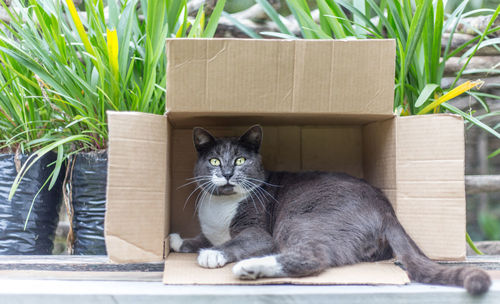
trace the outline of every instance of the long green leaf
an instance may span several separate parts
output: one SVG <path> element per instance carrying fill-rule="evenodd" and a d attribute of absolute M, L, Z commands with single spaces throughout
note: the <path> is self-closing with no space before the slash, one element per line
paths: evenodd
<path fill-rule="evenodd" d="M 465 63 L 461 68 L 451 86 L 453 87 L 460 78 L 462 74 L 467 67 L 470 61 L 475 54 L 479 48 L 486 35 L 486 34 L 496 20 L 500 12 L 500 5 L 498 5 L 496 9 L 484 31 L 482 35 L 481 35 L 478 43 L 473 50 Z"/>
<path fill-rule="evenodd" d="M 471 115 L 466 113 L 455 107 L 445 102 L 441 104 L 441 106 L 453 113 L 457 114 L 461 116 L 466 120 L 470 122 L 488 132 L 499 139 L 500 139 L 500 135 L 497 131 L 490 127 Z"/>
<path fill-rule="evenodd" d="M 306 36 L 306 38 L 313 39 L 331 39 L 331 37 L 323 32 L 320 26 L 316 23 L 315 23 L 313 19 L 308 12 L 308 10 L 302 10 L 303 5 L 299 4 L 297 0 L 288 0 L 289 5 L 290 9 L 294 11 L 297 15 L 303 21 L 303 25 L 301 27 L 303 31 L 302 31 Z"/>
<path fill-rule="evenodd" d="M 349 19 L 341 8 L 337 4 L 337 2 L 340 4 L 340 1 L 330 1 L 325 2 L 328 4 L 331 10 L 334 14 L 336 16 L 343 19 L 344 20 L 349 20 Z M 345 27 L 346 31 L 350 33 L 350 35 L 355 35 L 356 32 L 352 26 L 349 22 L 346 22 L 342 24 Z M 358 17 L 363 19 L 365 23 L 370 23 L 371 25 L 371 22 L 367 16 L 363 13 L 362 13 L 358 15 Z M 350 6 L 354 9 L 352 10 L 357 10 L 354 6 Z"/>
<path fill-rule="evenodd" d="M 262 36 L 261 36 L 248 27 L 244 25 L 235 18 L 230 14 L 225 12 L 222 12 L 222 16 L 223 16 L 233 23 L 235 26 L 247 35 L 252 38 L 257 39 L 262 39 Z"/>
<path fill-rule="evenodd" d="M 203 38 L 209 38 L 213 37 L 216 31 L 219 20 L 225 5 L 226 1 L 227 0 L 218 0 L 216 5 L 210 17 L 210 19 L 207 25 L 205 30 L 202 35 Z"/>
<path fill-rule="evenodd" d="M 304 26 L 307 22 L 308 21 L 303 19 L 305 14 L 307 17 L 307 13 L 304 13 L 301 4 L 298 3 L 297 0 L 286 0 L 288 7 L 294 16 L 297 21 L 298 21 L 300 30 L 301 30 L 302 37 L 308 39 L 314 39 L 318 38 L 311 32 L 312 31 L 305 26 Z M 303 12 L 301 13 L 298 12 Z"/>
<path fill-rule="evenodd" d="M 346 37 L 346 34 L 342 26 L 336 18 L 326 18 L 327 21 L 333 33 L 337 39 L 342 39 Z M 323 16 L 331 14 L 336 16 L 334 11 L 330 9 L 328 5 L 325 0 L 317 0 L 318 7 L 319 9 L 319 13 Z"/>
<path fill-rule="evenodd" d="M 439 60 L 441 56 L 441 45 L 443 28 L 444 18 L 444 9 L 442 0 L 437 0 L 435 14 L 435 24 L 433 36 L 432 48 L 431 56 L 430 60 L 431 64 L 430 66 L 433 72 L 429 81 L 436 83 L 441 83 L 441 74 L 439 70 Z"/>
<path fill-rule="evenodd" d="M 16 177 L 10 190 L 8 199 L 11 200 L 19 185 L 22 179 L 28 170 L 39 160 L 45 155 L 54 149 L 61 145 L 71 142 L 80 140 L 84 141 L 88 141 L 91 139 L 87 136 L 83 135 L 74 135 L 59 140 L 46 146 L 32 154 L 26 161 L 24 165 L 21 168 L 20 173 Z"/>
<path fill-rule="evenodd" d="M 272 21 L 276 23 L 281 32 L 290 36 L 295 36 L 283 23 L 280 18 L 280 16 L 276 10 L 270 5 L 268 1 L 264 0 L 255 0 L 263 9 Z"/>
<path fill-rule="evenodd" d="M 421 37 L 423 28 L 426 20 L 431 3 L 431 0 L 423 0 L 423 3 L 417 7 L 416 11 L 411 23 L 408 35 L 409 39 L 406 46 L 405 51 L 405 63 L 403 71 L 403 77 L 405 77 L 408 70 L 411 62 L 415 54 L 416 49 Z"/>
<path fill-rule="evenodd" d="M 439 89 L 439 85 L 430 83 L 426 85 L 420 94 L 420 95 L 416 101 L 415 103 L 415 107 L 419 107 L 423 105 L 431 96 L 438 87 Z"/>
<path fill-rule="evenodd" d="M 466 233 L 466 239 L 467 243 L 474 252 L 480 255 L 484 255 L 484 253 L 479 250 L 475 245 L 467 232 Z"/>
<path fill-rule="evenodd" d="M 200 25 L 202 21 L 202 19 L 204 15 L 204 8 L 203 4 L 202 4 L 199 9 L 196 16 L 195 20 L 192 25 L 191 28 L 191 29 L 188 35 L 188 38 L 198 37 L 201 36 L 201 27 Z"/>
<path fill-rule="evenodd" d="M 294 36 L 290 36 L 282 33 L 276 32 L 261 32 L 262 35 L 279 38 L 282 39 L 286 39 L 295 40 L 300 39 Z"/>
<path fill-rule="evenodd" d="M 353 6 L 357 8 L 360 11 L 364 13 L 364 15 L 368 15 L 367 17 L 369 18 L 369 9 L 367 10 L 366 4 L 365 0 L 353 0 Z M 353 22 L 362 26 L 366 26 L 365 21 L 365 19 L 357 15 L 353 15 Z M 359 36 L 363 34 L 360 28 L 356 28 L 356 31 L 357 35 L 355 36 Z"/>
<path fill-rule="evenodd" d="M 500 45 L 500 38 L 492 38 L 490 39 L 484 40 L 480 43 L 477 45 L 467 50 L 461 57 L 461 59 L 471 56 L 473 52 L 485 47 L 495 45 Z"/>
<path fill-rule="evenodd" d="M 57 157 L 54 169 L 52 173 L 52 177 L 48 188 L 49 190 L 53 187 L 59 176 L 59 173 L 63 163 L 64 153 L 64 147 L 63 145 L 59 145 L 58 147 L 57 145 Z"/>
<path fill-rule="evenodd" d="M 388 19 L 384 13 L 379 7 L 373 0 L 366 0 L 370 7 L 375 12 L 379 19 L 379 21 L 384 27 L 387 31 L 388 35 L 388 37 L 393 38 L 397 38 L 404 39 L 400 41 L 402 41 L 402 45 L 406 44 L 406 42 L 405 37 L 400 37 L 394 30 Z M 337 2 L 339 3 L 343 3 L 344 1 L 342 0 Z M 342 4 L 342 5 L 347 7 L 346 5 Z M 387 2 L 391 1 L 393 0 L 390 0 Z"/>
<path fill-rule="evenodd" d="M 500 155 L 500 148 L 498 149 L 490 154 L 489 153 L 488 158 L 492 158 L 497 156 Z"/>
<path fill-rule="evenodd" d="M 176 24 L 178 23 L 179 17 L 183 9 L 186 5 L 187 1 L 185 0 L 167 0 L 167 11 L 168 15 L 167 19 L 168 25 L 168 31 L 170 35 L 175 32 L 176 28 Z M 153 3 L 148 4 L 151 5 L 155 3 Z"/>
<path fill-rule="evenodd" d="M 56 172 L 51 172 L 49 176 L 34 196 L 31 202 L 30 207 L 28 211 L 28 213 L 26 217 L 23 230 L 26 230 L 28 223 L 30 217 L 34 206 L 35 201 L 38 196 L 45 187 L 48 181 L 54 178 L 55 175 L 53 174 Z"/>

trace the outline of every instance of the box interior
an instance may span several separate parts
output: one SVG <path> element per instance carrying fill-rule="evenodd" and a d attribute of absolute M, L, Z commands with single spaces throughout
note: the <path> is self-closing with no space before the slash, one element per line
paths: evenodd
<path fill-rule="evenodd" d="M 374 136 L 382 138 L 390 137 L 391 129 L 379 128 L 375 131 L 370 132 L 369 127 L 372 123 L 359 123 L 359 119 L 348 120 L 344 118 L 340 121 L 330 120 L 330 124 L 291 124 L 283 123 L 278 116 L 276 124 L 272 124 L 272 117 L 268 117 L 262 125 L 264 134 L 261 152 L 266 170 L 277 171 L 321 171 L 344 172 L 360 178 L 364 178 L 392 194 L 391 190 L 395 189 L 395 179 L 387 180 L 377 180 L 391 174 L 388 170 L 394 170 L 391 162 L 379 162 L 380 159 L 395 158 L 395 149 L 387 146 L 383 149 L 374 149 L 368 142 Z M 191 237 L 196 235 L 200 230 L 195 210 L 195 204 L 198 192 L 193 184 L 185 185 L 193 175 L 193 167 L 197 158 L 192 139 L 192 127 L 201 126 L 207 129 L 215 136 L 240 136 L 256 121 L 263 120 L 240 119 L 236 125 L 234 119 L 227 120 L 222 117 L 213 117 L 213 121 L 217 121 L 217 126 L 196 123 L 196 120 L 192 120 L 193 124 L 188 126 L 184 121 L 181 128 L 175 128 L 177 121 L 169 117 L 169 126 L 171 130 L 170 161 L 171 165 L 170 198 L 170 226 L 166 227 L 172 232 L 180 233 L 184 237 Z"/>
<path fill-rule="evenodd" d="M 215 136 L 241 136 L 253 123 L 258 122 L 262 125 L 264 133 L 261 153 L 266 170 L 287 171 L 305 171 L 310 170 L 344 172 L 357 177 L 376 179 L 393 173 L 381 171 L 395 169 L 391 162 L 385 162 L 386 167 L 374 164 L 378 159 L 390 157 L 395 153 L 394 146 L 383 149 L 366 150 L 372 146 L 364 144 L 370 141 L 368 137 L 376 135 L 381 138 L 392 137 L 391 129 L 378 128 L 370 132 L 369 127 L 374 123 L 365 117 L 333 119 L 324 120 L 329 123 L 315 124 L 307 117 L 298 117 L 297 121 L 304 121 L 304 124 L 293 124 L 279 116 L 269 116 L 264 118 L 242 117 L 238 119 L 214 116 L 205 118 L 197 123 L 196 119 L 178 121 L 174 118 L 168 117 L 171 132 L 169 156 L 171 165 L 170 176 L 170 210 L 170 225 L 165 227 L 167 236 L 169 232 L 180 233 L 182 237 L 193 237 L 199 233 L 200 229 L 195 209 L 195 204 L 198 194 L 193 184 L 185 185 L 193 175 L 193 166 L 197 158 L 192 139 L 192 126 L 203 126 Z M 250 282 L 237 280 L 231 273 L 232 263 L 220 269 L 203 269 L 196 264 L 196 254 L 185 254 L 169 253 L 165 263 L 164 284 L 302 284 L 407 284 L 409 280 L 405 272 L 392 262 L 367 263 L 330 269 L 319 275 L 303 278 L 282 278 L 262 279 Z M 388 189 L 394 189 L 396 184 L 390 185 L 395 179 L 388 181 L 380 180 L 376 182 Z M 378 170 L 377 174 L 369 170 Z M 179 129 L 173 126 L 182 125 Z M 384 121 L 392 122 L 392 118 Z"/>
<path fill-rule="evenodd" d="M 191 124 L 176 128 L 177 120 L 168 117 L 171 132 L 169 157 L 173 163 L 170 167 L 170 192 L 168 196 L 171 215 L 165 236 L 169 231 L 179 233 L 184 237 L 194 237 L 200 230 L 195 210 L 196 193 L 193 185 L 182 187 L 193 175 L 192 171 L 196 158 L 191 132 L 193 126 L 204 126 L 216 136 L 239 136 L 250 126 L 257 122 L 263 126 L 264 134 L 261 152 L 266 170 L 294 171 L 315 170 L 344 172 L 364 179 L 384 192 L 391 203 L 402 225 L 427 256 L 440 260 L 463 260 L 465 256 L 465 215 L 463 122 L 458 116 L 442 114 L 430 116 L 381 118 L 371 121 L 356 119 L 332 119 L 323 121 L 321 115 L 316 119 L 323 124 L 313 124 L 306 115 L 297 119 L 305 124 L 290 124 L 279 115 L 275 116 L 276 123 L 272 123 L 272 115 L 262 119 L 253 117 L 227 118 L 222 116 L 203 119 L 208 124 Z"/>

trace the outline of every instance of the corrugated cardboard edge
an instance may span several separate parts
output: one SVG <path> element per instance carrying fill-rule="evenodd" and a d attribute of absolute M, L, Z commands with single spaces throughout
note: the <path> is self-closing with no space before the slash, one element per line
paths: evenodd
<path fill-rule="evenodd" d="M 116 112 L 108 111 L 109 145 L 108 162 L 107 199 L 105 222 L 105 237 L 108 255 L 111 261 L 123 263 L 134 262 L 153 262 L 162 261 L 164 257 L 164 241 L 167 229 L 165 228 L 167 211 L 166 193 L 167 189 L 167 118 L 164 116 L 133 112 Z"/>
<path fill-rule="evenodd" d="M 394 209 L 396 209 L 396 158 L 396 116 L 391 119 L 369 123 L 363 127 L 363 156 L 364 178 L 372 185 L 382 190 L 392 204 Z"/>
<path fill-rule="evenodd" d="M 408 233 L 422 250 L 432 259 L 439 260 L 464 260 L 466 255 L 465 231 L 466 219 L 465 209 L 466 205 L 464 175 L 464 159 L 465 149 L 463 120 L 460 116 L 452 114 L 436 114 L 428 115 L 400 117 L 395 118 L 396 128 L 396 173 L 397 195 L 395 209 L 398 218 Z"/>
<path fill-rule="evenodd" d="M 190 254 L 172 253 L 166 258 L 163 283 L 171 285 L 211 285 L 215 284 L 220 285 L 268 285 L 283 284 L 306 285 L 345 285 L 350 284 L 357 285 L 406 284 L 410 282 L 406 272 L 396 265 L 391 261 L 385 261 L 369 263 L 362 263 L 351 265 L 331 268 L 316 276 L 311 276 L 300 278 L 267 278 L 255 280 L 240 280 L 234 277 L 232 270 L 233 263 L 229 264 L 222 268 L 212 269 L 201 268 L 196 262 L 196 254 Z"/>
<path fill-rule="evenodd" d="M 385 120 L 394 117 L 394 114 L 369 114 L 361 115 L 354 113 L 333 114 L 329 113 L 282 113 L 250 112 L 222 111 L 216 112 L 167 112 L 170 121 L 175 128 L 192 128 L 194 125 L 208 127 L 235 126 L 243 126 L 247 127 L 254 124 L 281 126 L 298 125 L 350 125 L 354 124 L 361 125 L 371 122 Z"/>

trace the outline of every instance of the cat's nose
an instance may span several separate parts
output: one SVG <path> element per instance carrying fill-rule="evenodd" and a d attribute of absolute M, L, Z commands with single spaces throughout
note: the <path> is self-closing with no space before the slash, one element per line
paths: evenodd
<path fill-rule="evenodd" d="M 233 174 L 231 173 L 224 173 L 221 175 L 225 178 L 226 178 L 227 181 L 229 181 Z"/>

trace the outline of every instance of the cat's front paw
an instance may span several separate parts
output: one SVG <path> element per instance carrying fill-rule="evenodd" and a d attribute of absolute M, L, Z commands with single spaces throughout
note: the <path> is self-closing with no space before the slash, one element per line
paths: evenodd
<path fill-rule="evenodd" d="M 260 277 L 280 277 L 285 276 L 281 266 L 277 261 L 275 256 L 265 256 L 267 257 L 245 259 L 235 264 L 232 270 L 234 275 L 240 279 L 247 280 L 254 280 Z"/>
<path fill-rule="evenodd" d="M 208 268 L 216 268 L 224 266 L 227 262 L 227 260 L 222 252 L 217 250 L 209 249 L 202 249 L 199 254 L 197 259 L 198 263 L 201 267 Z"/>
<path fill-rule="evenodd" d="M 176 233 L 173 233 L 169 235 L 169 240 L 170 248 L 175 252 L 180 252 L 181 246 L 182 246 L 184 241 L 180 236 L 180 235 Z"/>

